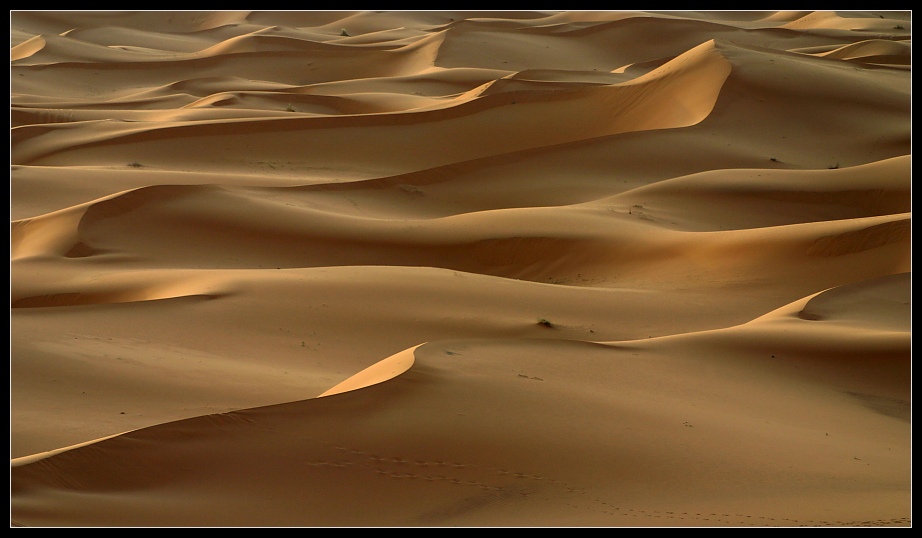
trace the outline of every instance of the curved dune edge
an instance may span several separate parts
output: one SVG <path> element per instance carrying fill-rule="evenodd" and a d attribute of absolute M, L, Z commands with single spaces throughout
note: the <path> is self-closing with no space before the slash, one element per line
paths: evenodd
<path fill-rule="evenodd" d="M 834 59 L 847 60 L 880 57 L 891 57 L 906 56 L 908 60 L 911 56 L 911 45 L 905 43 L 879 39 L 873 39 L 844 45 L 826 52 L 815 53 L 816 56 Z"/>
<path fill-rule="evenodd" d="M 911 272 L 893 274 L 847 284 L 831 288 L 812 294 L 767 313 L 743 325 L 756 325 L 766 322 L 789 319 L 812 321 L 836 321 L 843 322 L 855 319 L 861 320 L 865 326 L 886 325 L 888 320 L 901 318 L 901 312 L 894 312 L 900 305 L 899 299 L 905 295 L 906 301 L 901 305 L 910 310 L 912 277 Z"/>
<path fill-rule="evenodd" d="M 31 56 L 43 48 L 46 44 L 46 40 L 40 36 L 35 36 L 11 48 L 10 58 L 11 62 L 23 59 Z"/>
<path fill-rule="evenodd" d="M 815 337 L 819 337 L 818 326 L 811 322 L 829 322 L 824 325 L 845 324 L 857 320 L 865 325 L 849 327 L 850 334 L 842 332 L 841 338 L 853 338 L 858 341 L 870 334 L 876 334 L 884 338 L 893 337 L 895 343 L 906 331 L 892 320 L 903 320 L 901 308 L 911 309 L 912 272 L 890 274 L 828 288 L 792 301 L 743 323 L 719 328 L 675 334 L 633 341 L 629 340 L 607 341 L 585 341 L 589 343 L 612 347 L 629 345 L 633 342 L 649 342 L 693 338 L 703 335 L 726 334 L 733 331 L 764 331 L 783 323 L 786 331 L 795 328 L 812 331 Z M 898 301 L 905 294 L 905 302 Z"/>
<path fill-rule="evenodd" d="M 851 311 L 861 312 L 866 309 L 856 308 L 855 305 L 871 304 L 877 307 L 876 311 L 871 312 L 871 319 L 881 317 L 881 307 L 900 305 L 909 307 L 911 301 L 912 273 L 898 273 L 862 281 L 854 282 L 824 291 L 812 296 L 804 305 L 800 313 L 801 318 L 816 320 L 848 318 Z"/>
<path fill-rule="evenodd" d="M 90 445 L 126 434 L 137 430 L 128 430 L 123 432 L 84 442 L 44 452 L 16 458 L 11 458 L 10 463 L 11 468 L 27 465 L 68 451 Z"/>
<path fill-rule="evenodd" d="M 32 289 L 21 293 L 11 292 L 10 308 L 14 309 L 27 308 L 65 307 L 83 305 L 121 304 L 180 299 L 194 299 L 211 300 L 234 295 L 238 290 L 230 283 L 219 281 L 211 277 L 197 277 L 193 274 L 180 274 L 175 271 L 164 272 L 156 270 L 114 274 L 102 281 L 73 281 L 73 287 Z"/>
<path fill-rule="evenodd" d="M 425 342 L 413 347 L 397 353 L 380 361 L 352 376 L 319 395 L 318 398 L 355 390 L 378 384 L 394 378 L 409 370 L 415 362 L 414 350 L 425 344 Z"/>
<path fill-rule="evenodd" d="M 398 376 L 409 370 L 415 362 L 415 350 L 425 344 L 425 342 L 386 358 L 361 371 L 317 396 L 318 398 L 351 391 L 382 383 Z M 90 445 L 126 434 L 137 430 L 127 430 L 127 431 L 60 448 L 26 456 L 10 459 L 11 468 L 30 464 L 75 449 Z"/>

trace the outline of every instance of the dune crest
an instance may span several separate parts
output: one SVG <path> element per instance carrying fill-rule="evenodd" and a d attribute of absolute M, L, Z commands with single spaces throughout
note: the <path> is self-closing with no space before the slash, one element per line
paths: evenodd
<path fill-rule="evenodd" d="M 385 382 L 412 368 L 414 361 L 414 351 L 423 343 L 395 354 L 372 365 L 322 393 L 317 397 L 323 397 L 355 390 Z"/>
<path fill-rule="evenodd" d="M 31 464 L 44 459 L 49 458 L 68 451 L 76 449 L 109 439 L 117 437 L 123 434 L 117 434 L 105 437 L 70 446 L 31 455 L 11 459 L 10 464 L 11 468 L 18 467 Z"/>
<path fill-rule="evenodd" d="M 911 273 L 899 273 L 847 284 L 819 292 L 759 317 L 752 322 L 782 318 L 829 322 L 911 333 L 911 326 L 905 323 L 910 320 L 911 304 Z"/>
<path fill-rule="evenodd" d="M 34 54 L 40 50 L 46 45 L 46 41 L 40 36 L 34 36 L 26 41 L 14 46 L 11 48 L 10 59 L 12 61 L 21 60 Z"/>

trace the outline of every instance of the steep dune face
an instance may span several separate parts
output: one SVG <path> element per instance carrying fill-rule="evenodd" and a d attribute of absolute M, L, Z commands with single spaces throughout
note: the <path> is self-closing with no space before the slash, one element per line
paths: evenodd
<path fill-rule="evenodd" d="M 911 12 L 754 11 L 750 12 L 408 11 L 12 12 L 11 21 L 10 389 L 11 526 L 911 526 L 911 124 Z"/>
<path fill-rule="evenodd" d="M 417 346 L 400 352 L 372 365 L 321 394 L 317 397 L 323 397 L 359 389 L 379 384 L 394 378 L 410 369 L 415 362 L 414 351 Z"/>

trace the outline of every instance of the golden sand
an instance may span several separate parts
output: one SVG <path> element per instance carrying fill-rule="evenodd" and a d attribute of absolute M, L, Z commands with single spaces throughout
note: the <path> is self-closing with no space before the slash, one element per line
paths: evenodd
<path fill-rule="evenodd" d="M 911 12 L 649 12 L 407 11 L 373 12 L 11 11 L 10 398 L 11 527 L 742 527 L 911 526 Z"/>

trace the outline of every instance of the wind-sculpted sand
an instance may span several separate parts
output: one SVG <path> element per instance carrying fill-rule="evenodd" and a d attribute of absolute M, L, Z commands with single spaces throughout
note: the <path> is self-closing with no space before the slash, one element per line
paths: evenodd
<path fill-rule="evenodd" d="M 912 527 L 911 387 L 911 12 L 245 11 L 11 11 L 10 460 L 11 527 Z"/>

